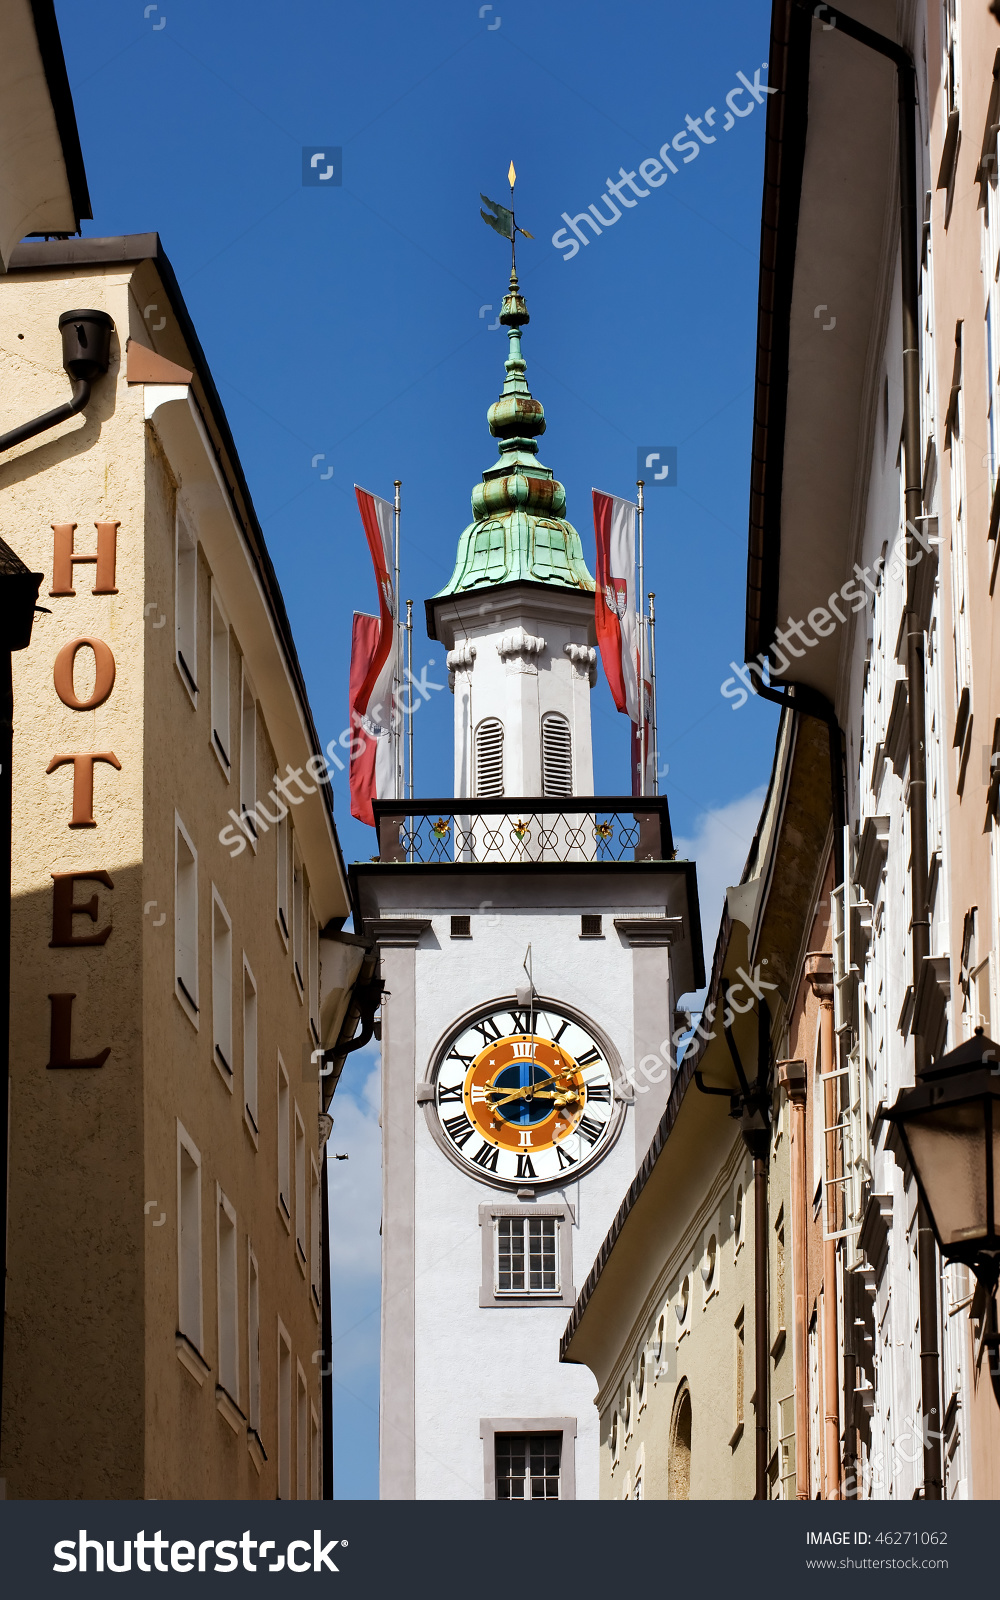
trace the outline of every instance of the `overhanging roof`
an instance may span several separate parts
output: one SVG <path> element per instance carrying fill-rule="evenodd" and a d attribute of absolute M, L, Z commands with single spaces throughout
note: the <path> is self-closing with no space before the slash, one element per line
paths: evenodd
<path fill-rule="evenodd" d="M 27 233 L 74 233 L 92 213 L 74 108 L 52 0 L 5 0 L 0 13 L 0 270 L 6 270 L 16 243 Z"/>
<path fill-rule="evenodd" d="M 822 19 L 825 9 L 774 0 L 769 77 L 780 91 L 769 99 L 766 135 L 746 612 L 746 660 L 770 649 L 777 627 L 804 621 L 848 580 L 851 573 L 860 487 L 869 470 L 865 405 L 871 387 L 869 366 L 899 225 L 896 175 L 897 85 L 894 64 Z M 811 686 L 833 700 L 844 630 L 840 627 L 792 661 L 785 677 Z M 894 0 L 865 0 L 864 24 L 893 39 L 897 36 Z"/>

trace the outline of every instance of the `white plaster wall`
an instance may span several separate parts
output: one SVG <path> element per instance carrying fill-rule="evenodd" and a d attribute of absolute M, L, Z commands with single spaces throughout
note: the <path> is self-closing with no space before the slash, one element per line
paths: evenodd
<path fill-rule="evenodd" d="M 559 1339 L 570 1314 L 566 1307 L 479 1308 L 483 1247 L 477 1209 L 492 1198 L 509 1203 L 515 1196 L 464 1175 L 438 1149 L 421 1109 L 416 1119 L 416 1308 L 416 1496 L 421 1499 L 482 1499 L 484 1487 L 483 1445 L 478 1432 L 481 1417 L 577 1417 L 576 1468 L 578 1498 L 598 1498 L 599 1420 L 594 1404 L 595 1382 L 589 1370 L 559 1363 Z M 419 1079 L 428 1076 L 440 1037 L 455 1018 L 492 997 L 510 996 L 523 977 L 522 962 L 530 940 L 538 993 L 582 1010 L 603 1028 L 626 1063 L 632 1058 L 632 952 L 615 937 L 600 942 L 580 940 L 578 914 L 554 911 L 515 913 L 474 915 L 472 941 L 451 941 L 449 918 L 438 916 L 416 952 L 416 1068 Z M 573 1284 L 579 1291 L 635 1172 L 630 1109 L 617 1144 L 595 1169 L 564 1189 L 543 1191 L 545 1198 L 564 1198 L 573 1209 Z"/>
<path fill-rule="evenodd" d="M 449 653 L 449 666 L 453 669 L 455 702 L 455 792 L 458 797 L 473 794 L 473 731 L 484 719 L 496 717 L 504 724 L 504 788 L 507 796 L 541 795 L 541 718 L 548 712 L 560 712 L 568 721 L 573 735 L 573 793 L 590 796 L 594 793 L 590 705 L 592 668 L 589 659 L 575 664 L 565 652 L 568 645 L 589 651 L 588 634 L 594 601 L 587 595 L 585 615 L 556 615 L 544 594 L 536 601 L 532 598 L 516 608 L 506 607 L 501 616 L 488 600 L 481 603 L 486 608 L 463 616 L 464 632 L 456 632 L 456 649 Z M 543 640 L 541 648 L 501 654 L 501 647 L 518 626 L 534 641 Z M 557 607 L 570 613 L 578 596 L 568 594 L 570 605 Z"/>

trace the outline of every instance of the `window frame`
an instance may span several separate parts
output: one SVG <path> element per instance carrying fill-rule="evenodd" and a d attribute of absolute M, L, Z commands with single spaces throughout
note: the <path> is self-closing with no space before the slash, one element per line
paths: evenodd
<path fill-rule="evenodd" d="M 292 1499 L 292 1382 L 293 1378 L 292 1347 L 290 1336 L 279 1316 L 277 1323 L 276 1433 L 277 1437 L 277 1499 L 288 1500 Z"/>
<path fill-rule="evenodd" d="M 297 1259 L 301 1270 L 307 1275 L 309 1234 L 308 1215 L 308 1194 L 305 1123 L 297 1103 L 293 1102 L 293 1179 L 295 1191 L 295 1206 L 294 1235 Z"/>
<path fill-rule="evenodd" d="M 481 1418 L 480 1433 L 484 1448 L 484 1500 L 496 1501 L 496 1434 L 522 1434 L 557 1433 L 562 1435 L 560 1458 L 560 1500 L 576 1500 L 575 1454 L 577 1431 L 577 1418 L 564 1416 L 544 1418 Z"/>
<path fill-rule="evenodd" d="M 200 1029 L 199 990 L 199 929 L 198 906 L 198 852 L 180 814 L 174 810 L 174 993 L 188 1019 L 196 1029 Z M 182 840 L 192 860 L 186 865 L 191 874 L 193 923 L 190 929 L 190 950 L 181 936 L 186 922 L 182 914 L 179 848 L 178 841 Z M 189 970 L 184 959 L 186 954 L 190 955 L 192 964 Z M 189 989 L 186 979 L 190 979 L 191 988 Z"/>
<path fill-rule="evenodd" d="M 308 1430 L 309 1424 L 309 1396 L 307 1379 L 301 1361 L 296 1359 L 296 1428 L 295 1449 L 296 1469 L 295 1498 L 299 1500 L 309 1500 L 309 1468 L 310 1442 Z"/>
<path fill-rule="evenodd" d="M 292 1229 L 291 1211 L 290 1130 L 291 1126 L 290 1115 L 291 1092 L 288 1073 L 279 1050 L 277 1057 L 277 1184 L 276 1206 L 290 1234 Z"/>
<path fill-rule="evenodd" d="M 248 1362 L 247 1397 L 247 1415 L 249 1428 L 260 1437 L 261 1364 L 260 1359 L 260 1277 L 259 1266 L 252 1242 L 248 1236 L 247 1243 L 247 1358 Z"/>
<path fill-rule="evenodd" d="M 573 1281 L 573 1249 L 572 1232 L 575 1225 L 575 1210 L 568 1202 L 537 1202 L 530 1204 L 508 1204 L 499 1200 L 480 1205 L 478 1214 L 482 1238 L 482 1275 L 479 1300 L 480 1308 L 496 1308 L 524 1306 L 575 1306 L 577 1297 Z M 557 1292 L 532 1290 L 496 1292 L 496 1241 L 498 1220 L 507 1217 L 538 1219 L 548 1217 L 557 1219 L 557 1243 L 560 1288 Z"/>
<path fill-rule="evenodd" d="M 241 658 L 239 778 L 239 813 L 246 823 L 242 830 L 248 839 L 252 849 L 256 852 L 258 841 L 256 817 L 257 789 L 257 717 L 258 698 L 246 667 L 245 658 Z"/>
<path fill-rule="evenodd" d="M 232 780 L 232 630 L 228 614 L 213 578 L 211 583 L 210 602 L 210 743 L 227 784 Z M 222 682 L 222 636 L 225 640 L 224 655 L 224 686 Z M 222 627 L 216 626 L 217 617 Z"/>
<path fill-rule="evenodd" d="M 212 1007 L 213 1061 L 223 1081 L 232 1094 L 234 1074 L 233 1019 L 232 921 L 214 882 L 212 888 Z M 218 925 L 220 919 L 224 932 L 220 935 Z"/>
<path fill-rule="evenodd" d="M 259 991 L 245 949 L 242 954 L 243 1010 L 243 1033 L 242 1044 L 244 1117 L 256 1147 L 259 1135 Z M 248 1071 L 248 984 L 252 999 L 253 1033 L 252 1070 Z M 252 1106 L 248 1088 L 248 1078 L 252 1079 Z"/>
<path fill-rule="evenodd" d="M 484 718 L 473 729 L 473 797 L 478 798 L 496 798 L 503 797 L 505 793 L 505 767 L 504 754 L 505 732 L 503 721 L 498 717 L 490 715 Z M 486 729 L 495 727 L 499 730 L 499 765 L 500 783 L 498 789 L 483 790 L 480 780 L 480 739 Z"/>
<path fill-rule="evenodd" d="M 197 661 L 199 548 L 198 541 L 183 510 L 178 506 L 175 511 L 175 549 L 174 622 L 175 640 L 174 665 L 193 708 L 198 709 Z M 190 583 L 190 596 L 181 592 Z M 191 661 L 186 660 L 189 652 Z M 190 646 L 186 651 L 182 646 Z"/>
<path fill-rule="evenodd" d="M 276 921 L 285 949 L 289 949 L 291 937 L 291 914 L 289 900 L 290 876 L 289 871 L 290 837 L 292 832 L 287 811 L 275 824 L 276 844 Z"/>
<path fill-rule="evenodd" d="M 236 1406 L 240 1406 L 238 1225 L 235 1208 L 216 1181 L 216 1228 L 218 1383 Z M 231 1241 L 226 1241 L 226 1277 L 228 1281 L 224 1283 L 223 1245 L 224 1241 L 223 1217 L 231 1230 Z"/>
<path fill-rule="evenodd" d="M 178 1297 L 177 1332 L 204 1358 L 204 1251 L 202 1217 L 202 1160 L 200 1151 L 178 1118 L 176 1125 L 177 1151 L 177 1245 Z M 193 1235 L 194 1240 L 197 1287 L 197 1313 L 193 1321 L 189 1314 L 192 1308 L 188 1303 L 193 1285 L 186 1281 L 185 1266 L 186 1262 L 185 1243 Z M 194 1225 L 186 1227 L 185 1218 L 189 1210 L 184 1180 L 184 1160 L 185 1154 L 196 1175 Z"/>

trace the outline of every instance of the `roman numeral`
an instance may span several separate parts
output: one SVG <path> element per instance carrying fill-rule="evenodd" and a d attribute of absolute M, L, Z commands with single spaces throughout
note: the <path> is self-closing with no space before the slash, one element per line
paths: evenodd
<path fill-rule="evenodd" d="M 531 1148 L 532 1144 L 532 1134 L 530 1130 L 521 1130 L 519 1133 L 519 1146 Z"/>
<path fill-rule="evenodd" d="M 438 1100 L 440 1105 L 449 1102 L 457 1102 L 461 1103 L 463 1092 L 462 1083 L 449 1086 L 439 1085 Z"/>
<path fill-rule="evenodd" d="M 606 1084 L 595 1084 L 594 1086 L 586 1085 L 586 1097 L 588 1102 L 611 1104 L 611 1086 Z"/>
<path fill-rule="evenodd" d="M 536 1174 L 529 1155 L 517 1154 L 517 1178 L 535 1178 Z"/>
<path fill-rule="evenodd" d="M 563 1021 L 559 1029 L 554 1035 L 554 1042 L 559 1042 L 570 1024 L 568 1020 L 563 1020 Z"/>
<path fill-rule="evenodd" d="M 531 1033 L 531 1021 L 530 1012 L 517 1010 L 509 1013 L 512 1023 L 511 1032 L 516 1033 Z"/>
<path fill-rule="evenodd" d="M 487 1017 L 473 1025 L 473 1029 L 481 1034 L 484 1046 L 499 1040 L 502 1036 L 492 1017 Z"/>
<path fill-rule="evenodd" d="M 575 1131 L 586 1138 L 592 1146 L 602 1133 L 602 1125 L 591 1118 L 583 1115 Z"/>
<path fill-rule="evenodd" d="M 595 1047 L 591 1047 L 586 1053 L 576 1057 L 578 1066 L 585 1066 L 590 1065 L 602 1059 L 600 1051 Z"/>
<path fill-rule="evenodd" d="M 484 1141 L 479 1150 L 472 1155 L 471 1160 L 482 1167 L 496 1173 L 499 1154 L 499 1148 L 488 1144 Z"/>
<path fill-rule="evenodd" d="M 570 1167 L 576 1163 L 577 1158 L 564 1151 L 561 1145 L 556 1144 L 555 1148 L 558 1160 L 560 1171 Z"/>
<path fill-rule="evenodd" d="M 444 1126 L 451 1140 L 461 1148 L 473 1134 L 474 1129 L 466 1114 L 463 1112 L 453 1118 L 444 1120 Z"/>
<path fill-rule="evenodd" d="M 470 1090 L 471 1100 L 473 1105 L 487 1103 L 487 1094 L 484 1086 L 473 1083 Z"/>
<path fill-rule="evenodd" d="M 466 1067 L 470 1066 L 475 1058 L 473 1056 L 463 1054 L 454 1048 L 450 1051 L 447 1059 L 460 1061 Z"/>

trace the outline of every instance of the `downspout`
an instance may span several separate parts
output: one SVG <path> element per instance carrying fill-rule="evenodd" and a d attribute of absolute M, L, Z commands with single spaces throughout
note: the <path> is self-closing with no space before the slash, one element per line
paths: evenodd
<path fill-rule="evenodd" d="M 807 1069 L 804 1060 L 786 1060 L 778 1063 L 779 1081 L 790 1105 L 790 1202 L 792 1245 L 793 1305 L 793 1353 L 795 1394 L 796 1500 L 810 1499 L 810 1421 L 808 1359 L 808 1268 L 809 1202 L 807 1173 L 806 1122 Z"/>
<path fill-rule="evenodd" d="M 922 466 L 920 448 L 919 292 L 916 185 L 916 78 L 913 60 L 902 46 L 828 5 L 812 8 L 807 0 L 794 0 L 799 7 L 821 15 L 824 27 L 832 27 L 891 61 L 896 68 L 898 97 L 901 289 L 903 369 L 903 428 L 904 502 L 907 528 L 914 526 L 922 511 Z M 908 568 L 905 622 L 909 728 L 909 793 L 913 995 L 918 991 L 930 945 L 928 873 L 923 629 L 915 608 L 916 568 Z M 924 1421 L 924 1498 L 936 1500 L 943 1496 L 938 1296 L 939 1274 L 936 1247 L 923 1204 L 918 1206 L 918 1264 L 922 1417 Z M 914 1032 L 914 1070 L 919 1076 L 929 1056 L 924 1038 Z"/>
<path fill-rule="evenodd" d="M 837 1310 L 837 1239 L 831 1236 L 837 1232 L 836 1202 L 832 1185 L 828 1184 L 823 1197 L 824 1236 L 823 1244 L 822 1379 L 824 1414 L 824 1498 L 841 1499 L 839 1377 L 839 1330 Z M 820 1067 L 823 1092 L 821 1101 L 826 1143 L 826 1169 L 828 1176 L 835 1175 L 837 1159 L 835 1124 L 833 998 L 832 960 L 827 954 L 807 955 L 806 977 L 820 1006 Z"/>
<path fill-rule="evenodd" d="M 321 1203 L 322 1225 L 322 1334 L 323 1356 L 321 1395 L 323 1441 L 322 1498 L 331 1501 L 334 1497 L 333 1373 L 330 1234 L 327 1140 L 323 1148 L 322 1192 Z"/>

